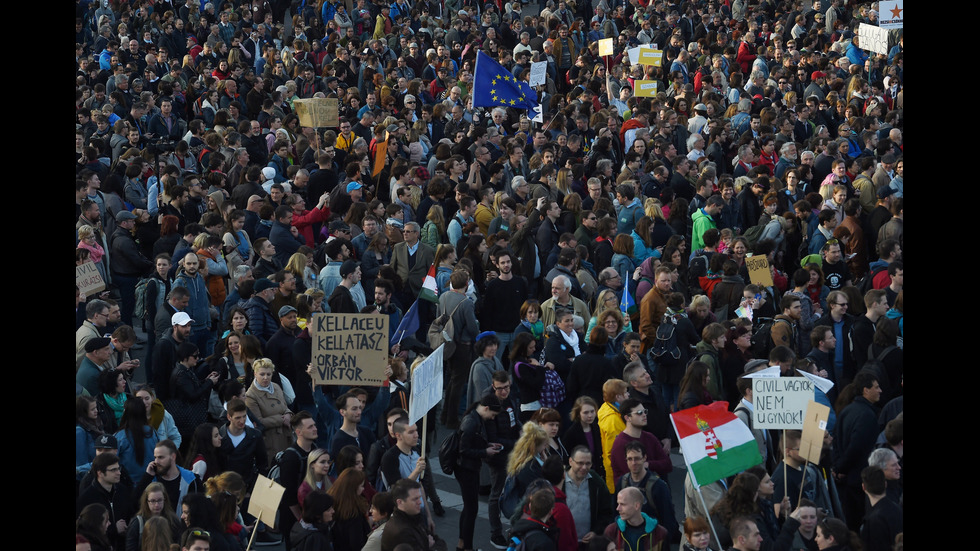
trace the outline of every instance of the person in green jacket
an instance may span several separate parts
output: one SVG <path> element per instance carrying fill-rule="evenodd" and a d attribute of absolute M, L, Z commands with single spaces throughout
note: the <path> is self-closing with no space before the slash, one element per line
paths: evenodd
<path fill-rule="evenodd" d="M 715 195 L 708 198 L 706 205 L 702 208 L 695 211 L 692 215 L 693 227 L 691 252 L 702 249 L 704 245 L 702 237 L 706 230 L 717 227 L 714 217 L 720 214 L 724 206 L 724 201 L 720 195 Z"/>

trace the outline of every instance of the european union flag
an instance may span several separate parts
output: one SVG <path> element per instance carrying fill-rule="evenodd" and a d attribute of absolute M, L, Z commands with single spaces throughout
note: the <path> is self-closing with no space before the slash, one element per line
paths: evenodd
<path fill-rule="evenodd" d="M 629 290 L 629 282 L 632 276 L 632 273 L 624 282 L 625 286 L 624 287 L 620 304 L 620 308 L 622 313 L 627 320 L 629 320 L 630 315 L 636 313 L 637 309 L 635 301 Z"/>
<path fill-rule="evenodd" d="M 409 310 L 403 317 L 398 326 L 393 333 L 390 340 L 391 344 L 398 344 L 407 336 L 413 336 L 420 326 L 420 320 L 417 306 L 419 301 L 415 301 L 412 305 Z"/>
<path fill-rule="evenodd" d="M 473 81 L 473 107 L 488 107 L 499 106 L 530 110 L 537 106 L 537 95 L 527 82 L 521 81 L 487 54 L 482 51 L 478 51 Z"/>

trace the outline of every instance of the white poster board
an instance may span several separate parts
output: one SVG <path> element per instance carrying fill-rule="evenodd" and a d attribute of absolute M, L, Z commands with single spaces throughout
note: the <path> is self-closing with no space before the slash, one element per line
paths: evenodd
<path fill-rule="evenodd" d="M 880 0 L 879 5 L 879 27 L 883 29 L 902 29 L 904 24 L 904 0 Z"/>
<path fill-rule="evenodd" d="M 543 61 L 537 62 L 531 64 L 529 81 L 529 85 L 532 87 L 544 85 L 546 84 L 547 72 L 547 61 Z"/>
<path fill-rule="evenodd" d="M 754 429 L 802 429 L 808 405 L 814 398 L 813 382 L 803 377 L 782 377 L 778 378 L 753 378 L 753 421 L 752 425 Z"/>
<path fill-rule="evenodd" d="M 409 424 L 414 424 L 442 400 L 443 390 L 443 344 L 412 370 L 411 379 L 411 396 L 409 408 Z"/>
<path fill-rule="evenodd" d="M 860 48 L 880 54 L 887 55 L 889 50 L 888 43 L 888 30 L 863 23 L 861 23 L 858 32 Z"/>

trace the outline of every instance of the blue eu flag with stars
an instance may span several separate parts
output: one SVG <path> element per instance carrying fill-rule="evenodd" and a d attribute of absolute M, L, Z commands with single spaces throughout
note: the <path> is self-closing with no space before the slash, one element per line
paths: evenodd
<path fill-rule="evenodd" d="M 538 105 L 536 93 L 527 82 L 518 80 L 513 74 L 482 51 L 478 51 L 473 81 L 473 107 L 489 107 L 500 106 L 528 110 L 532 110 Z"/>

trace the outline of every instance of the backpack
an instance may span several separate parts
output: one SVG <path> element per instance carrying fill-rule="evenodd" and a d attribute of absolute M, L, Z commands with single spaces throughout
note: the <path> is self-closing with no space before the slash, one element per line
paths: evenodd
<path fill-rule="evenodd" d="M 445 345 L 443 351 L 444 361 L 448 361 L 455 352 L 456 344 L 454 337 L 454 323 L 452 317 L 455 312 L 464 301 L 460 301 L 451 313 L 442 315 L 436 318 L 431 324 L 427 334 L 430 347 L 434 350 L 440 346 Z M 465 298 L 462 300 L 469 300 Z"/>
<path fill-rule="evenodd" d="M 758 318 L 758 325 L 754 330 L 751 339 L 751 352 L 754 358 L 767 358 L 773 347 L 771 334 L 773 325 L 777 322 L 790 323 L 785 320 L 777 320 L 774 318 Z"/>
<path fill-rule="evenodd" d="M 139 280 L 136 286 L 135 293 L 135 299 L 134 314 L 137 318 L 145 320 L 149 318 L 149 309 L 146 301 L 147 290 L 150 285 L 157 285 L 158 298 L 165 289 L 158 288 L 163 283 L 151 277 L 144 277 Z"/>
<path fill-rule="evenodd" d="M 652 356 L 659 366 L 676 366 L 682 354 L 677 343 L 676 326 L 676 321 L 674 317 L 669 314 L 665 313 L 660 324 L 657 329 L 656 336 L 656 341 L 651 349 Z"/>
<path fill-rule="evenodd" d="M 135 289 L 135 300 L 134 311 L 133 313 L 136 318 L 144 320 L 147 319 L 149 313 L 147 308 L 146 299 L 147 287 L 152 283 L 152 278 L 148 277 L 141 277 L 138 282 Z"/>
<path fill-rule="evenodd" d="M 862 296 L 874 288 L 873 281 L 876 276 L 883 271 L 887 271 L 889 265 L 887 265 L 877 267 L 867 273 L 857 284 L 858 289 Z"/>
<path fill-rule="evenodd" d="M 695 253 L 689 263 L 687 282 L 688 289 L 692 296 L 699 294 L 706 294 L 702 288 L 700 282 L 700 277 L 707 276 L 708 272 L 709 260 L 708 255 Z"/>
<path fill-rule="evenodd" d="M 750 248 L 754 248 L 766 228 L 767 224 L 758 224 L 751 227 L 744 232 L 742 236 L 746 239 L 749 243 Z"/>
<path fill-rule="evenodd" d="M 455 467 L 458 461 L 459 455 L 459 450 L 461 439 L 461 430 L 456 430 L 444 439 L 439 448 L 438 453 L 439 461 L 443 472 L 447 475 L 453 475 Z"/>
<path fill-rule="evenodd" d="M 508 541 L 507 551 L 523 551 L 527 548 L 524 541 L 516 536 L 512 535 Z"/>
<path fill-rule="evenodd" d="M 277 453 L 272 466 L 269 470 L 267 477 L 281 485 L 283 485 L 281 477 L 281 465 L 286 453 L 291 451 L 302 461 L 297 451 L 293 447 L 289 447 Z"/>
<path fill-rule="evenodd" d="M 556 408 L 566 397 L 565 385 L 560 375 L 555 370 L 545 370 L 545 380 L 540 393 L 540 402 L 542 407 L 551 408 Z"/>
<path fill-rule="evenodd" d="M 500 509 L 507 518 L 511 518 L 520 505 L 523 497 L 517 488 L 517 480 L 515 475 L 508 475 L 505 480 L 504 487 L 500 496 L 499 503 Z"/>
<path fill-rule="evenodd" d="M 860 371 L 873 374 L 882 387 L 890 387 L 890 380 L 884 365 L 883 360 L 890 353 L 898 347 L 893 345 L 886 347 L 878 356 L 872 356 L 872 349 L 873 345 L 869 345 L 867 354 L 868 359 Z"/>

